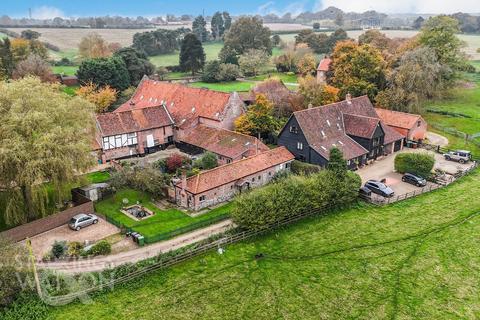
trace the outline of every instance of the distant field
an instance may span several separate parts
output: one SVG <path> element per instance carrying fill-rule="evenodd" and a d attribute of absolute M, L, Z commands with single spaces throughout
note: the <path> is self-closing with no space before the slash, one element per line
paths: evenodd
<path fill-rule="evenodd" d="M 458 35 L 458 37 L 465 42 L 466 46 L 464 50 L 470 57 L 473 60 L 480 60 L 480 53 L 475 52 L 480 46 L 480 35 L 463 35 Z M 382 30 L 381 32 L 385 34 L 390 38 L 407 38 L 415 36 L 419 31 L 399 30 Z M 286 34 L 280 35 L 281 39 L 286 42 L 290 42 L 295 40 L 296 33 Z M 356 39 L 365 32 L 361 30 L 356 30 L 354 31 L 348 31 L 347 33 L 350 38 Z M 327 32 L 325 33 L 329 34 L 332 32 Z"/>
<path fill-rule="evenodd" d="M 179 51 L 174 53 L 155 56 L 150 57 L 150 61 L 157 66 L 173 66 L 179 64 Z M 219 53 L 223 46 L 223 43 L 219 42 L 211 42 L 209 43 L 204 43 L 203 45 L 206 56 L 207 61 L 213 60 L 217 58 Z"/>

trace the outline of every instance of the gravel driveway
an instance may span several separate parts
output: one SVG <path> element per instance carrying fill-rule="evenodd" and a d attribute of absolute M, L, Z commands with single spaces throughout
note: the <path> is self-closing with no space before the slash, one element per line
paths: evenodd
<path fill-rule="evenodd" d="M 62 241 L 64 240 L 70 242 L 75 241 L 83 243 L 88 240 L 91 243 L 102 239 L 106 237 L 120 232 L 120 229 L 104 220 L 100 218 L 97 224 L 84 228 L 79 231 L 73 231 L 66 225 L 61 226 L 33 237 L 31 239 L 33 251 L 37 259 L 41 259 L 51 248 L 55 241 Z"/>

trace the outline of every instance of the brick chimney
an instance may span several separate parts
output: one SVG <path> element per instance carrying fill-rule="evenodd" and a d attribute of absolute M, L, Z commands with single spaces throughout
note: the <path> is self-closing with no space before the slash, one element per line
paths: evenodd
<path fill-rule="evenodd" d="M 186 195 L 187 181 L 187 177 L 186 170 L 184 169 L 182 170 L 181 183 L 181 195 L 184 196 Z"/>

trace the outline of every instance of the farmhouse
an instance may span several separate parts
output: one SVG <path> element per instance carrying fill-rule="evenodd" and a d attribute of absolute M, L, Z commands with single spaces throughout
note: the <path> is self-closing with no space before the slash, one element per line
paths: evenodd
<path fill-rule="evenodd" d="M 327 76 L 327 72 L 329 71 L 332 60 L 329 58 L 325 57 L 325 58 L 321 60 L 317 68 L 317 75 L 316 80 L 317 78 L 317 83 L 322 84 L 326 84 Z"/>
<path fill-rule="evenodd" d="M 206 207 L 215 205 L 233 198 L 237 194 L 252 188 L 258 187 L 270 182 L 276 173 L 286 170 L 290 170 L 290 163 L 294 160 L 294 156 L 284 147 L 280 147 L 275 149 L 263 152 L 244 159 L 220 166 L 211 170 L 205 171 L 187 179 L 186 175 L 183 175 L 182 179 L 174 184 L 173 201 L 179 205 L 188 209 L 196 211 Z"/>
<path fill-rule="evenodd" d="M 155 107 L 140 109 L 128 110 L 121 112 L 108 113 L 97 115 L 96 120 L 97 129 L 96 132 L 96 142 L 101 148 L 99 151 L 99 159 L 103 163 L 109 160 L 123 158 L 135 155 L 139 155 L 156 151 L 172 143 L 174 136 L 174 122 L 165 106 L 161 105 Z"/>
<path fill-rule="evenodd" d="M 404 136 L 407 140 L 420 142 L 424 140 L 426 136 L 427 130 L 427 123 L 420 115 L 400 112 L 384 109 L 376 108 L 376 111 L 380 119 L 386 124 L 391 127 Z"/>
<path fill-rule="evenodd" d="M 378 116 L 372 104 L 367 96 L 352 98 L 347 94 L 347 100 L 320 107 L 307 109 L 293 113 L 285 126 L 279 134 L 278 145 L 285 146 L 299 160 L 325 167 L 328 163 L 331 149 L 335 147 L 342 151 L 350 169 L 355 169 L 370 160 L 402 149 L 404 137 L 384 123 Z"/>
<path fill-rule="evenodd" d="M 247 136 L 231 131 L 235 119 L 245 112 L 245 105 L 236 93 L 229 94 L 205 89 L 192 88 L 177 84 L 154 81 L 144 77 L 132 98 L 113 112 L 97 116 L 97 132 L 95 144 L 99 159 L 103 164 L 107 161 L 154 152 L 174 143 L 191 153 L 198 153 L 206 150 L 213 152 L 218 156 L 220 163 L 226 163 L 247 157 L 258 151 L 269 149 L 256 138 Z"/>

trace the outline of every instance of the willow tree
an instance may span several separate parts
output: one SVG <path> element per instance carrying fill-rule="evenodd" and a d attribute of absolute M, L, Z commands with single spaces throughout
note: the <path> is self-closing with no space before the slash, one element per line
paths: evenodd
<path fill-rule="evenodd" d="M 76 174 L 92 166 L 94 162 L 90 152 L 94 129 L 93 105 L 81 98 L 71 98 L 60 91 L 58 85 L 42 83 L 38 78 L 29 77 L 21 80 L 0 84 L 0 182 L 2 205 L 6 222 L 10 225 L 22 223 L 45 215 L 49 200 L 48 189 L 59 192 L 76 179 Z"/>

